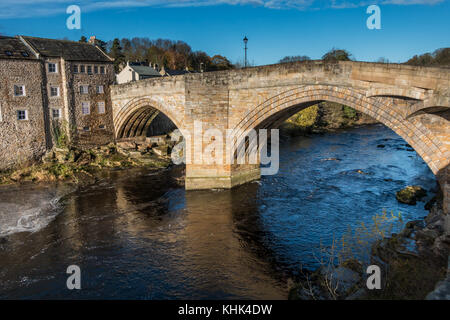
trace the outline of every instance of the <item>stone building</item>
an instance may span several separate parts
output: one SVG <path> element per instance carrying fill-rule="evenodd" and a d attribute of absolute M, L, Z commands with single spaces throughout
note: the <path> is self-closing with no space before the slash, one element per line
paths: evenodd
<path fill-rule="evenodd" d="M 126 64 L 119 73 L 116 77 L 117 79 L 117 83 L 120 84 L 150 78 L 156 77 L 160 77 L 162 75 L 158 71 L 156 67 L 154 68 L 151 66 L 143 65 L 140 63 L 127 62 Z"/>
<path fill-rule="evenodd" d="M 45 91 L 44 96 L 45 102 L 48 107 L 49 117 L 52 127 L 58 125 L 64 127 L 73 143 L 82 146 L 91 146 L 109 143 L 114 140 L 114 133 L 111 102 L 109 90 L 110 85 L 114 83 L 114 77 L 113 60 L 94 44 L 69 41 L 38 38 L 34 37 L 20 36 L 19 38 L 28 46 L 43 63 L 45 68 Z"/>
<path fill-rule="evenodd" d="M 44 69 L 42 63 L 26 45 L 19 38 L 5 37 L 0 37 L 0 170 L 6 169 L 21 163 L 25 163 L 37 159 L 45 152 L 49 141 L 46 141 L 46 131 L 48 134 L 47 121 L 46 117 L 48 110 L 44 103 L 43 88 Z"/>
<path fill-rule="evenodd" d="M 21 36 L 17 37 L 0 37 L 0 171 L 9 168 L 38 159 L 50 148 L 57 143 L 55 131 L 65 132 L 71 142 L 83 147 L 90 147 L 114 142 L 114 129 L 110 91 L 110 87 L 114 82 L 113 60 L 94 44 Z"/>

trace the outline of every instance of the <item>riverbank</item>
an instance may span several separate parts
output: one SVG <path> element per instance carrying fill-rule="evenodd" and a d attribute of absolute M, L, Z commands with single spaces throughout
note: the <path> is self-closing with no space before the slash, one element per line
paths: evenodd
<path fill-rule="evenodd" d="M 375 124 L 379 122 L 364 114 L 349 107 L 339 104 L 331 102 L 322 102 L 318 104 L 305 109 L 292 116 L 281 125 L 280 130 L 281 134 L 285 136 L 296 136 L 314 133 L 318 133 L 333 132 L 342 129 L 358 126 Z"/>
<path fill-rule="evenodd" d="M 438 193 L 437 197 L 425 205 L 431 212 L 422 220 L 408 221 L 400 233 L 393 233 L 388 236 L 384 234 L 387 230 L 383 224 L 386 219 L 374 219 L 374 225 L 370 230 L 370 237 L 378 238 L 370 247 L 368 259 L 350 258 L 345 253 L 350 248 L 336 247 L 326 253 L 332 256 L 325 260 L 320 268 L 312 272 L 307 271 L 303 272 L 303 276 L 292 287 L 289 294 L 289 299 L 298 300 L 322 300 L 326 299 L 367 300 L 375 299 L 392 300 L 413 300 L 432 299 L 450 294 L 448 287 L 443 284 L 448 272 L 450 249 L 450 234 L 446 233 L 444 229 L 445 219 L 442 207 L 442 193 Z M 381 290 L 368 290 L 367 285 L 367 280 L 370 275 L 366 273 L 368 265 L 376 265 L 380 267 L 381 273 Z M 357 242 L 346 246 L 364 246 L 364 241 L 357 232 Z M 438 286 L 437 293 L 433 292 Z"/>
<path fill-rule="evenodd" d="M 43 183 L 64 182 L 69 184 L 82 185 L 92 184 L 104 175 L 106 171 L 136 168 L 159 169 L 166 168 L 172 163 L 167 151 L 161 154 L 160 150 L 164 148 L 169 151 L 170 147 L 164 141 L 159 146 L 155 144 L 155 148 L 150 147 L 143 150 L 138 150 L 138 147 L 122 148 L 115 144 L 89 149 L 82 149 L 72 146 L 57 148 L 56 147 L 46 153 L 40 161 L 31 165 L 6 171 L 0 173 L 0 185 L 27 183 Z"/>

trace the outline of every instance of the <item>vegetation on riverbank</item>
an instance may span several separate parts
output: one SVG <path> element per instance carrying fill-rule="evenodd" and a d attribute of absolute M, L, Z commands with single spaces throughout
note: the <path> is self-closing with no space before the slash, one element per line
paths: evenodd
<path fill-rule="evenodd" d="M 435 287 L 436 283 L 445 278 L 450 250 L 450 235 L 444 233 L 444 216 L 442 206 L 442 195 L 440 194 L 436 202 L 432 203 L 430 212 L 424 221 L 420 220 L 408 222 L 400 233 L 391 233 L 397 224 L 403 225 L 401 215 L 383 213 L 374 217 L 372 226 L 361 225 L 357 230 L 351 230 L 338 241 L 333 241 L 330 247 L 321 247 L 321 253 L 325 253 L 319 261 L 321 266 L 314 272 L 306 271 L 302 272 L 303 277 L 297 281 L 290 291 L 289 298 L 307 300 L 324 299 L 424 299 Z M 381 290 L 368 290 L 366 284 L 368 276 L 366 270 L 369 265 L 378 265 L 381 270 Z"/>
<path fill-rule="evenodd" d="M 321 132 L 334 131 L 338 129 L 351 127 L 357 125 L 372 124 L 377 123 L 377 121 L 347 106 L 331 102 L 323 102 L 305 109 L 295 114 L 283 123 L 280 128 L 281 134 L 292 136 L 302 135 L 310 133 L 317 133 Z"/>
<path fill-rule="evenodd" d="M 144 167 L 157 169 L 169 166 L 171 162 L 170 158 L 166 155 L 157 154 L 151 150 L 140 151 L 123 149 L 113 144 L 96 148 L 88 149 L 82 149 L 72 146 L 64 146 L 64 143 L 58 143 L 58 147 L 54 148 L 45 154 L 40 162 L 25 167 L 8 170 L 0 173 L 0 184 L 10 184 L 30 181 L 33 182 L 45 182 L 64 181 L 72 183 L 80 184 L 92 182 L 106 170 L 117 169 L 124 169 L 138 167 Z"/>

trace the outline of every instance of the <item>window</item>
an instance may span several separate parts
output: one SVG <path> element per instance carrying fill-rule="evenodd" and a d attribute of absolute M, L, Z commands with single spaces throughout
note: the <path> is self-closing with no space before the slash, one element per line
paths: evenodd
<path fill-rule="evenodd" d="M 105 129 L 105 125 L 101 124 L 100 126 L 99 124 L 99 129 Z"/>
<path fill-rule="evenodd" d="M 57 71 L 57 67 L 56 63 L 48 63 L 48 72 L 51 73 L 56 73 Z"/>
<path fill-rule="evenodd" d="M 59 87 L 50 87 L 50 96 L 53 97 L 58 97 L 60 95 L 59 91 Z"/>
<path fill-rule="evenodd" d="M 73 67 L 73 71 L 74 73 L 78 73 L 79 71 L 78 65 L 74 65 Z"/>
<path fill-rule="evenodd" d="M 100 67 L 100 72 L 101 74 L 105 74 L 105 67 L 103 66 Z"/>
<path fill-rule="evenodd" d="M 14 54 L 10 51 L 5 51 L 5 53 L 7 56 L 11 56 Z"/>
<path fill-rule="evenodd" d="M 104 114 L 105 112 L 105 102 L 103 101 L 99 102 L 98 103 L 98 113 L 100 114 Z"/>
<path fill-rule="evenodd" d="M 60 119 L 61 117 L 61 109 L 52 109 L 52 118 L 55 119 Z"/>
<path fill-rule="evenodd" d="M 90 113 L 90 103 L 88 102 L 82 102 L 82 115 L 89 115 Z"/>
<path fill-rule="evenodd" d="M 88 74 L 92 74 L 92 66 L 87 66 L 87 72 Z"/>
<path fill-rule="evenodd" d="M 90 131 L 90 127 L 89 126 L 85 126 L 84 128 L 83 126 L 83 131 Z"/>
<path fill-rule="evenodd" d="M 98 74 L 98 66 L 94 66 L 94 73 L 97 74 Z"/>
<path fill-rule="evenodd" d="M 28 52 L 22 51 L 21 54 L 23 57 L 29 57 L 29 56 Z"/>
<path fill-rule="evenodd" d="M 85 73 L 85 66 L 84 65 L 80 65 L 80 73 Z"/>
<path fill-rule="evenodd" d="M 21 85 L 14 85 L 14 96 L 25 96 L 25 86 Z"/>
<path fill-rule="evenodd" d="M 28 114 L 27 110 L 17 110 L 17 119 L 21 121 L 26 120 L 28 120 Z"/>
<path fill-rule="evenodd" d="M 104 86 L 103 85 L 99 85 L 98 87 L 97 85 L 97 93 L 100 94 L 104 93 Z"/>
<path fill-rule="evenodd" d="M 89 92 L 89 86 L 87 85 L 81 85 L 80 88 L 80 93 L 83 94 L 88 94 Z"/>

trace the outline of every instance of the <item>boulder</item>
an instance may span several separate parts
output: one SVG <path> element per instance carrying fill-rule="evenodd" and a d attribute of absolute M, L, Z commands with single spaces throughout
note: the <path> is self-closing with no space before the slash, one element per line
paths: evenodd
<path fill-rule="evenodd" d="M 401 190 L 396 193 L 396 197 L 399 202 L 411 205 L 416 205 L 417 201 L 427 195 L 427 192 L 422 187 L 418 186 L 407 186 L 407 187 Z"/>
<path fill-rule="evenodd" d="M 152 148 L 152 150 L 156 155 L 161 156 L 167 156 L 169 152 L 169 147 L 166 145 L 162 145 L 164 146 L 160 146 Z"/>
<path fill-rule="evenodd" d="M 450 300 L 450 257 L 449 255 L 448 259 L 447 278 L 437 283 L 435 290 L 430 293 L 426 296 L 426 300 Z"/>
<path fill-rule="evenodd" d="M 130 157 L 133 158 L 140 158 L 142 156 L 141 152 L 135 151 L 130 151 L 129 154 Z"/>

